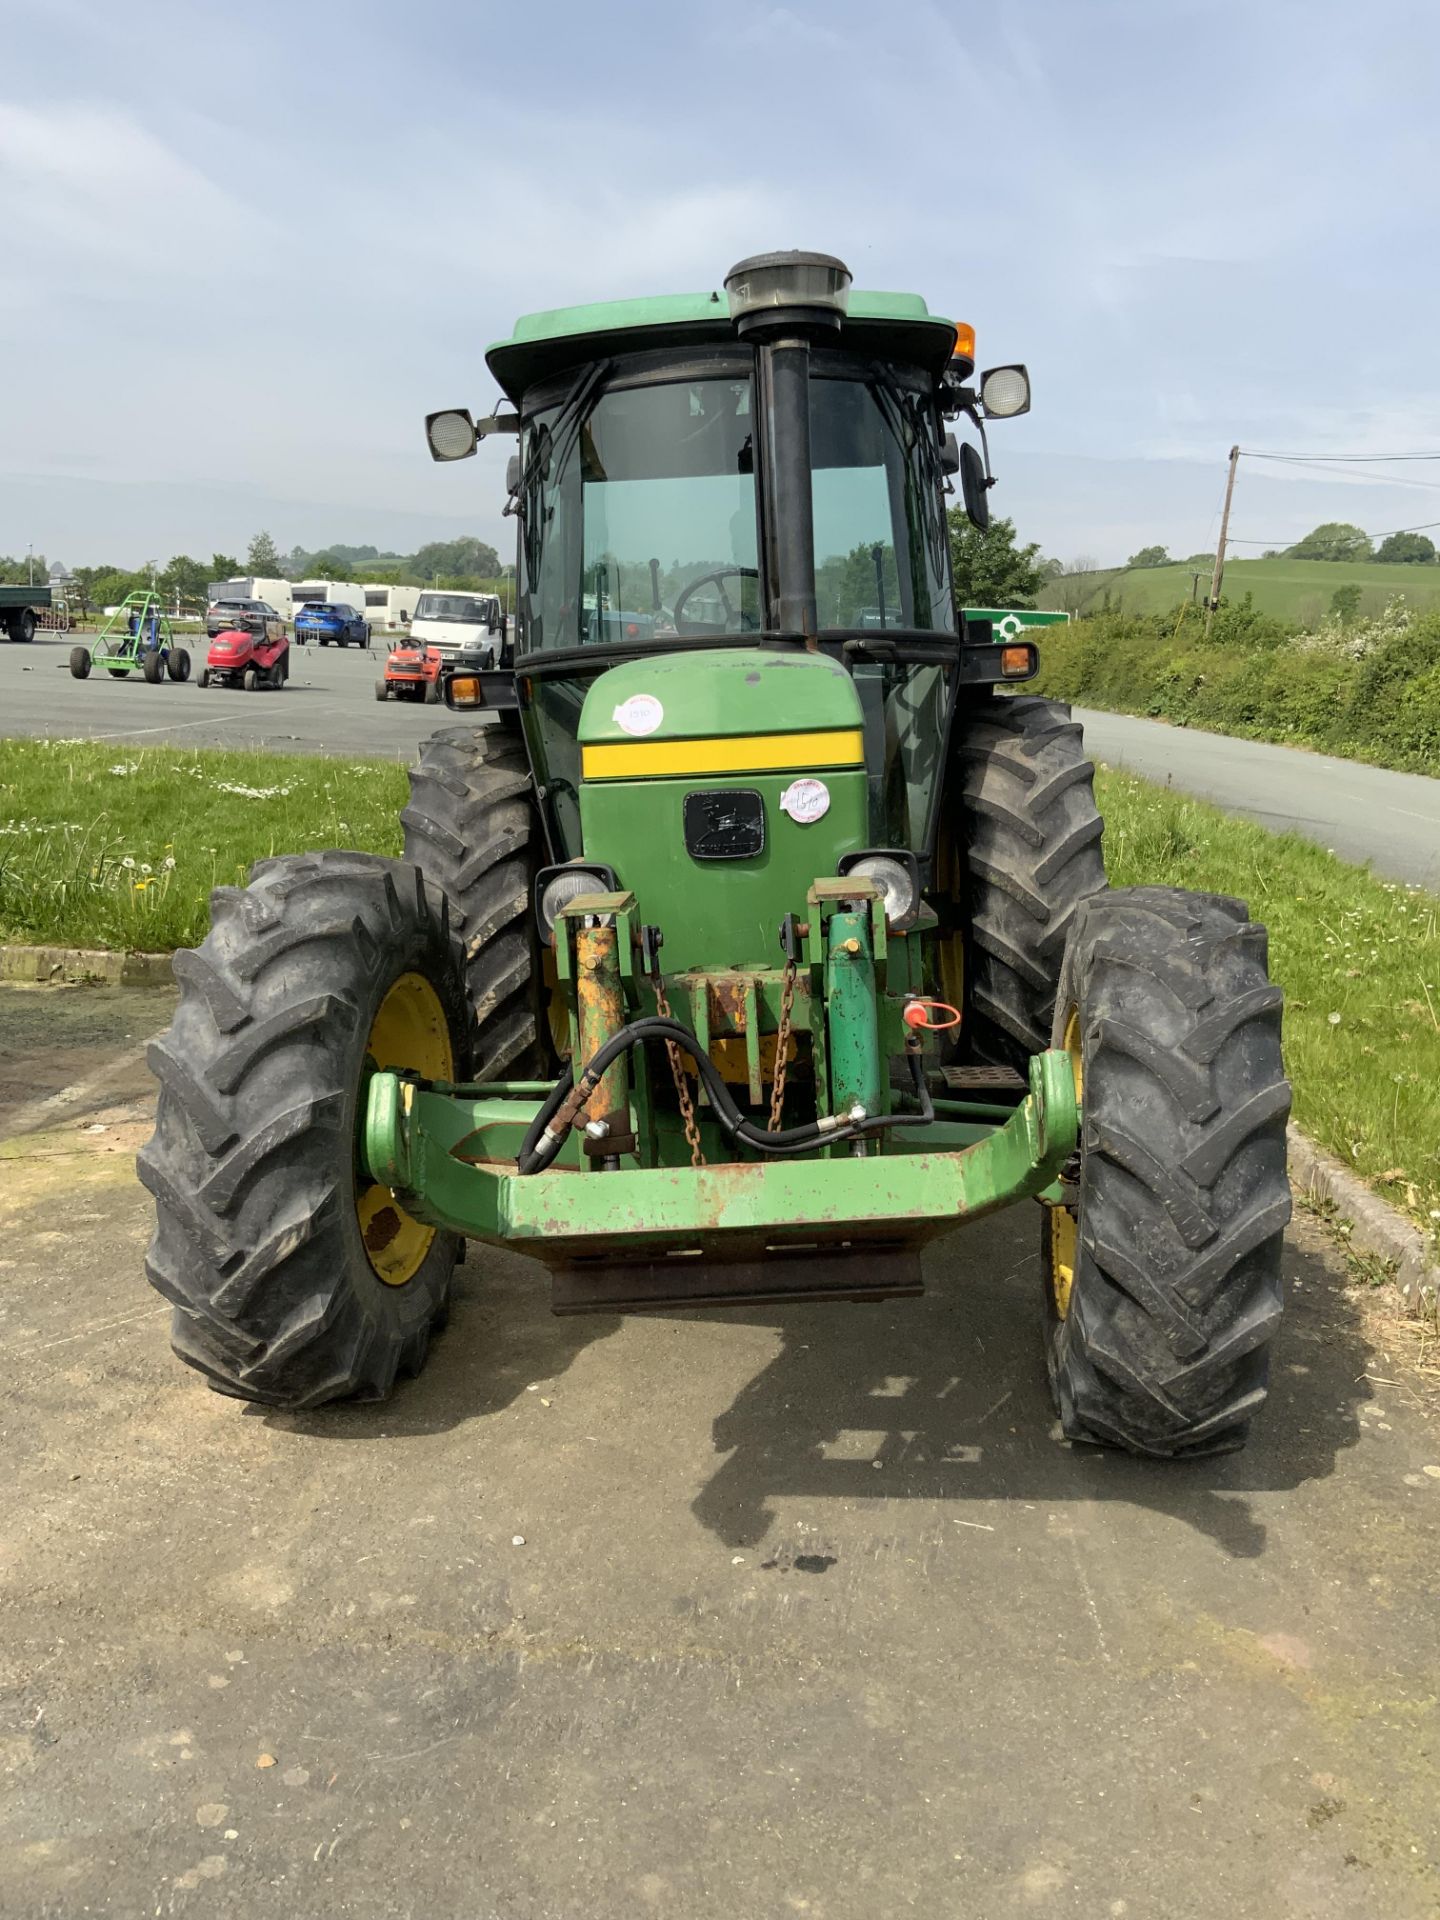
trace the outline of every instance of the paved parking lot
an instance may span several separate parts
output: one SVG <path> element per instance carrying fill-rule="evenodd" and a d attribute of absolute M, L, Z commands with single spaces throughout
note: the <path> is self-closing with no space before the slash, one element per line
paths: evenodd
<path fill-rule="evenodd" d="M 1055 1440 L 1039 1361 L 1035 1210 L 1026 1207 L 951 1237 L 928 1255 L 926 1298 L 899 1304 L 555 1320 L 530 1261 L 474 1251 L 431 1366 L 387 1405 L 280 1417 L 213 1396 L 168 1354 L 165 1312 L 140 1275 L 150 1206 L 131 1169 L 152 1099 L 140 1045 L 170 1014 L 167 993 L 0 989 L 0 1333 L 7 1496 L 0 1525 L 0 1911 L 18 1916 L 362 1916 L 366 1920 L 881 1919 L 919 1914 L 1119 1919 L 1419 1920 L 1440 1912 L 1440 1657 L 1434 1613 L 1440 1550 L 1440 1437 L 1402 1337 L 1302 1221 L 1287 1249 L 1290 1304 L 1268 1416 L 1247 1454 L 1172 1469 L 1071 1449 Z"/>
<path fill-rule="evenodd" d="M 410 760 L 417 744 L 435 730 L 438 711 L 421 704 L 375 701 L 374 689 L 389 647 L 377 636 L 370 650 L 291 646 L 291 679 L 283 692 L 249 694 L 234 689 L 201 689 L 195 681 L 150 685 L 137 675 L 122 680 L 97 672 L 84 682 L 71 678 L 67 665 L 72 644 L 93 644 L 95 635 L 40 635 L 29 646 L 0 641 L 0 732 L 12 735 L 109 739 L 130 743 L 241 747 Z M 186 640 L 197 673 L 204 660 L 204 635 Z"/>

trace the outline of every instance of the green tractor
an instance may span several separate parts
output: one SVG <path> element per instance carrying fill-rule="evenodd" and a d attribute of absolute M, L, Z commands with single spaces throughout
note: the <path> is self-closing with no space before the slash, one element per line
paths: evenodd
<path fill-rule="evenodd" d="M 989 458 L 949 429 L 1025 412 L 1030 384 L 1022 366 L 975 375 L 973 336 L 908 295 L 854 291 L 839 260 L 781 253 L 742 262 L 718 291 L 588 306 L 527 316 L 486 358 L 510 405 L 484 420 L 446 410 L 426 423 L 434 458 L 466 458 L 485 434 L 515 433 L 507 510 L 518 520 L 518 616 L 505 671 L 448 673 L 444 698 L 468 723 L 435 735 L 412 770 L 402 861 L 337 850 L 261 861 L 247 887 L 216 890 L 208 938 L 175 960 L 180 1006 L 152 1055 L 161 1098 L 140 1171 L 158 1206 L 148 1277 L 174 1307 L 174 1348 L 224 1393 L 283 1408 L 382 1396 L 423 1362 L 467 1241 L 524 1251 L 549 1268 L 557 1313 L 887 1297 L 920 1292 L 924 1244 L 972 1218 L 1022 1200 L 1038 1201 L 1048 1373 L 1068 1437 L 1170 1458 L 1239 1447 L 1265 1394 L 1288 1213 L 1280 990 L 1268 981 L 1266 935 L 1239 900 L 1156 887 L 1107 890 L 1091 768 L 1068 708 L 1013 690 L 1036 671 L 1035 645 L 956 615 L 945 507 L 955 475 L 972 521 L 988 524 Z"/>

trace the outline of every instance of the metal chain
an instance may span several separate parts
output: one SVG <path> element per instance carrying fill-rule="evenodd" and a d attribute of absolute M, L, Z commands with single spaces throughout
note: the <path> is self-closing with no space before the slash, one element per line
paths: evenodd
<path fill-rule="evenodd" d="M 781 1130 L 786 1080 L 787 1058 L 797 971 L 796 959 L 788 956 L 785 966 L 777 1034 L 768 1131 L 773 1133 Z"/>
<path fill-rule="evenodd" d="M 676 1090 L 686 1140 L 690 1148 L 692 1169 L 706 1165 L 688 1077 L 682 1065 L 680 1050 L 675 1042 L 667 1040 L 665 1046 Z M 674 1018 L 658 968 L 652 982 L 658 1015 L 666 1019 Z"/>

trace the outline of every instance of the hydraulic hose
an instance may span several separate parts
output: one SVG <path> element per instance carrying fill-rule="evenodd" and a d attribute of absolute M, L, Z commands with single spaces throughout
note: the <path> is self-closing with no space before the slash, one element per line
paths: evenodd
<path fill-rule="evenodd" d="M 517 1170 L 521 1175 L 539 1172 L 553 1159 L 609 1064 L 623 1051 L 648 1041 L 672 1042 L 684 1050 L 694 1062 L 722 1131 L 732 1140 L 770 1157 L 787 1157 L 813 1151 L 816 1146 L 853 1140 L 894 1127 L 928 1125 L 935 1117 L 919 1054 L 908 1055 L 920 1112 L 867 1116 L 859 1120 L 816 1121 L 772 1132 L 757 1127 L 741 1111 L 717 1069 L 688 1030 L 674 1020 L 648 1015 L 627 1025 L 598 1050 L 576 1083 L 572 1065 L 567 1064 L 526 1132 L 517 1156 Z"/>

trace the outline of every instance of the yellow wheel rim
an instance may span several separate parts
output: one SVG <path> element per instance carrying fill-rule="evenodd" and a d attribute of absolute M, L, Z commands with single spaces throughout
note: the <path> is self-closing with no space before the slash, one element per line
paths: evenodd
<path fill-rule="evenodd" d="M 1070 1057 L 1074 1076 L 1077 1105 L 1083 1100 L 1083 1064 L 1081 1038 L 1081 1021 L 1078 1007 L 1072 1004 L 1067 1012 L 1063 1030 L 1063 1047 Z"/>
<path fill-rule="evenodd" d="M 1075 1216 L 1066 1206 L 1054 1205 L 1047 1208 L 1049 1235 L 1049 1282 L 1053 1306 L 1057 1317 L 1062 1320 L 1067 1317 L 1074 1280 L 1077 1243 L 1077 1229 Z"/>
<path fill-rule="evenodd" d="M 454 1053 L 444 1009 L 432 985 L 418 973 L 404 973 L 389 988 L 373 1020 L 367 1042 L 367 1064 L 377 1070 L 410 1071 L 427 1080 L 448 1080 L 454 1076 Z M 435 1229 L 415 1220 L 399 1206 L 389 1188 L 374 1184 L 358 1189 L 356 1201 L 357 1220 L 371 1267 L 384 1284 L 397 1287 L 407 1284 L 420 1269 L 434 1239 Z"/>
<path fill-rule="evenodd" d="M 1054 1311 L 1059 1319 L 1067 1318 L 1075 1274 L 1078 1236 L 1076 1213 L 1062 1204 L 1048 1207 L 1049 1283 Z M 1079 1008 L 1073 1003 L 1067 1007 L 1062 1030 L 1062 1044 L 1071 1061 L 1078 1108 L 1083 1100 L 1083 1080 L 1082 1029 Z"/>

